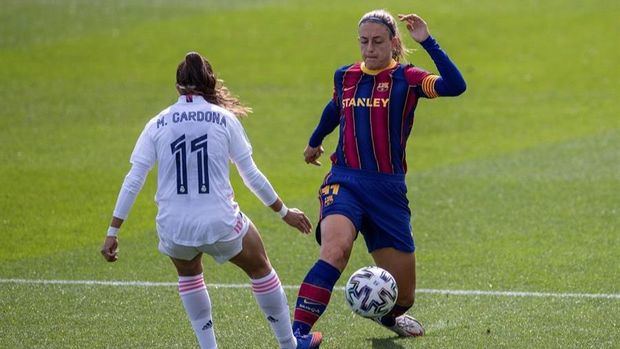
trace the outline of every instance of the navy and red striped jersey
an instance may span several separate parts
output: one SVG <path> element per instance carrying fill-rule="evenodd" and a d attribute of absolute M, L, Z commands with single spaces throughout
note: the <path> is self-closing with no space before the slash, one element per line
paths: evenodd
<path fill-rule="evenodd" d="M 433 85 L 438 77 L 411 65 L 403 65 L 394 61 L 386 69 L 375 71 L 365 68 L 363 62 L 343 67 L 336 71 L 334 78 L 334 90 L 333 101 L 339 114 L 340 126 L 340 136 L 336 151 L 331 158 L 333 165 L 384 173 L 406 173 L 407 167 L 405 153 L 406 143 L 412 129 L 414 118 L 414 112 L 420 97 L 432 98 L 437 96 Z"/>
<path fill-rule="evenodd" d="M 311 148 L 320 146 L 324 138 L 340 125 L 339 140 L 336 151 L 331 157 L 332 163 L 336 166 L 390 174 L 403 174 L 407 171 L 405 151 L 407 141 L 413 126 L 415 109 L 420 98 L 434 98 L 440 96 L 458 96 L 466 90 L 466 83 L 457 67 L 440 47 L 433 37 L 429 36 L 420 45 L 428 52 L 441 75 L 435 75 L 413 66 L 400 64 L 393 60 L 385 69 L 375 71 L 367 69 L 362 62 L 339 68 L 334 75 L 334 91 L 332 100 L 326 105 L 320 120 L 308 143 Z"/>

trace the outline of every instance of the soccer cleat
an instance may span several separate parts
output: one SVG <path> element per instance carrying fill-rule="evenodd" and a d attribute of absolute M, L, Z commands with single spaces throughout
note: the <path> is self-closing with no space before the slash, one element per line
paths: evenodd
<path fill-rule="evenodd" d="M 423 336 L 425 332 L 423 327 L 420 322 L 416 319 L 406 314 L 404 314 L 395 318 L 396 323 L 392 326 L 386 326 L 381 323 L 379 318 L 374 319 L 374 320 L 397 334 L 401 337 L 414 337 Z"/>
<path fill-rule="evenodd" d="M 304 335 L 296 335 L 297 343 L 297 349 L 314 349 L 319 347 L 322 341 L 322 336 L 321 332 L 311 332 L 310 334 Z"/>

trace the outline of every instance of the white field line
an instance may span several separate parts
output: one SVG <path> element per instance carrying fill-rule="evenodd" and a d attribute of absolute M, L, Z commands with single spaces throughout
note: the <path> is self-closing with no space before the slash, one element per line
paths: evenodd
<path fill-rule="evenodd" d="M 560 298 L 583 298 L 606 299 L 620 299 L 620 294 L 603 294 L 579 293 L 530 292 L 508 291 L 463 290 L 422 289 L 417 289 L 416 294 L 434 294 L 464 296 L 494 296 L 517 297 L 537 297 Z M 178 282 L 159 282 L 137 281 L 113 281 L 91 280 L 56 280 L 34 279 L 0 279 L 0 283 L 29 284 L 58 285 L 96 285 L 107 286 L 136 287 L 176 287 Z M 250 284 L 206 284 L 211 288 L 250 288 Z M 286 289 L 298 289 L 300 286 L 286 285 L 282 285 Z M 343 290 L 343 287 L 334 287 L 338 290 Z"/>

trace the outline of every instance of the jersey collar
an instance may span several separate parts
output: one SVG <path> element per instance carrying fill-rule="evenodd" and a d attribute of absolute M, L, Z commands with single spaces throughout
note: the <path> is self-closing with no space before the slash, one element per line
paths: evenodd
<path fill-rule="evenodd" d="M 202 96 L 198 95 L 180 95 L 178 98 L 178 103 L 186 104 L 195 103 L 205 103 L 206 101 Z"/>
<path fill-rule="evenodd" d="M 376 75 L 382 72 L 383 71 L 394 68 L 398 63 L 393 59 L 392 58 L 389 65 L 385 68 L 376 70 L 368 69 L 363 61 L 360 65 L 361 70 L 366 74 L 371 75 Z"/>

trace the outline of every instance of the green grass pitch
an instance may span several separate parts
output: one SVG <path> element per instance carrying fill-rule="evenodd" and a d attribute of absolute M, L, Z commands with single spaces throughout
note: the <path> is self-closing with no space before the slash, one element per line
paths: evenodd
<path fill-rule="evenodd" d="M 418 262 L 418 288 L 428 290 L 463 290 L 595 294 L 608 294 L 608 298 L 542 296 L 454 295 L 419 292 L 412 312 L 428 328 L 425 338 L 401 339 L 348 311 L 341 291 L 335 291 L 328 311 L 315 327 L 324 333 L 324 348 L 616 348 L 620 346 L 620 80 L 618 43 L 620 3 L 613 1 L 454 0 L 446 1 L 163 1 L 5 0 L 0 7 L 0 348 L 189 348 L 197 345 L 174 286 L 129 286 L 15 283 L 8 279 L 176 282 L 175 271 L 167 258 L 157 252 L 154 219 L 155 172 L 151 174 L 120 234 L 121 253 L 118 263 L 106 264 L 98 253 L 135 140 L 148 119 L 175 100 L 174 77 L 175 67 L 187 51 L 196 50 L 207 56 L 226 85 L 256 112 L 243 122 L 254 147 L 255 160 L 289 206 L 301 207 L 316 222 L 317 212 L 316 190 L 329 166 L 318 168 L 305 165 L 301 153 L 326 101 L 330 98 L 333 70 L 359 59 L 355 23 L 364 12 L 379 7 L 395 13 L 416 12 L 429 22 L 430 31 L 462 70 L 469 90 L 459 98 L 420 101 L 413 133 L 408 145 L 408 181 Z M 285 285 L 297 286 L 319 253 L 314 240 L 287 228 L 247 190 L 233 170 L 237 201 L 262 232 L 271 260 Z M 248 288 L 211 287 L 216 334 L 221 348 L 272 348 L 277 346 Z M 249 282 L 240 270 L 205 259 L 207 284 L 244 284 Z M 338 286 L 342 286 L 353 269 L 373 263 L 360 240 Z M 408 58 L 418 66 L 436 71 L 425 52 L 407 37 L 404 42 L 417 50 Z M 334 134 L 324 144 L 329 155 L 337 142 Z M 291 305 L 297 289 L 286 288 Z"/>

